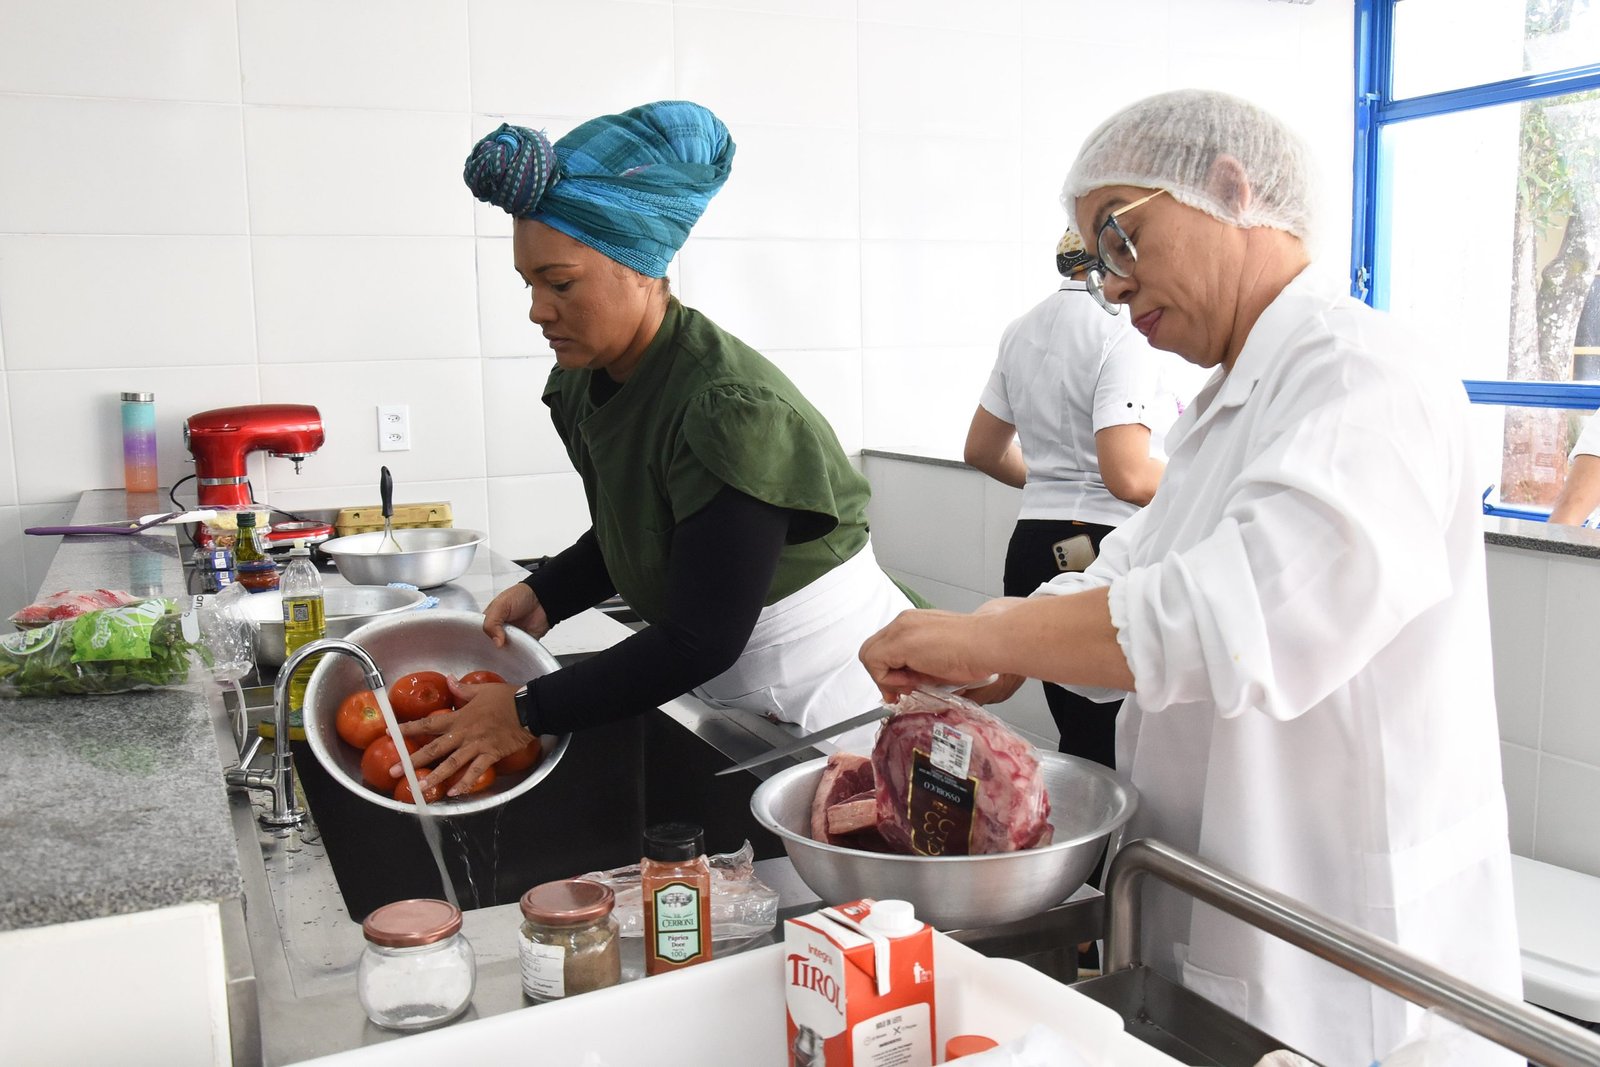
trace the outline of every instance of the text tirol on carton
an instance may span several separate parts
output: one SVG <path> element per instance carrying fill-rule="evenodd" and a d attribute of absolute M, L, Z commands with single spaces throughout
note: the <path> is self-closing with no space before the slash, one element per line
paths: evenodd
<path fill-rule="evenodd" d="M 803 1065 L 826 1062 L 827 1067 L 931 1067 L 934 1061 L 935 1033 L 933 938 L 931 928 L 916 920 L 907 902 L 864 899 L 788 920 L 785 925 L 784 977 L 790 1064 Z"/>

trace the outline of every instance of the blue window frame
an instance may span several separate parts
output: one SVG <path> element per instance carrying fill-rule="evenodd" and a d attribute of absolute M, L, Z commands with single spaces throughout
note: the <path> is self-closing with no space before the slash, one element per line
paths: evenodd
<path fill-rule="evenodd" d="M 1353 295 L 1377 308 L 1388 308 L 1387 245 L 1382 220 L 1388 217 L 1390 176 L 1384 146 L 1384 131 L 1398 123 L 1464 112 L 1492 106 L 1600 89 L 1600 56 L 1595 63 L 1553 72 L 1534 74 L 1410 98 L 1394 99 L 1394 23 L 1396 6 L 1405 0 L 1356 0 L 1354 189 L 1351 274 Z"/>
<path fill-rule="evenodd" d="M 1355 0 L 1355 130 L 1350 279 L 1352 295 L 1382 310 L 1390 306 L 1391 269 L 1390 228 L 1394 176 L 1389 133 L 1399 125 L 1505 105 L 1600 90 L 1600 46 L 1592 63 L 1400 98 L 1394 96 L 1396 53 L 1396 8 L 1406 0 Z M 1600 383 L 1564 381 L 1463 380 L 1473 403 L 1520 408 L 1553 408 L 1588 411 L 1600 408 Z M 1485 512 L 1525 518 L 1543 518 L 1544 510 L 1491 503 L 1486 490 Z"/>

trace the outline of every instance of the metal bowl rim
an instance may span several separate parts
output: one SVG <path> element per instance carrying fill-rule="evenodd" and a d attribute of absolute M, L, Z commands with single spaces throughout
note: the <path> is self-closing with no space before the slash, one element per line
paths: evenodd
<path fill-rule="evenodd" d="M 1125 825 L 1136 811 L 1138 804 L 1138 792 L 1108 768 L 1089 760 L 1063 753 L 1038 752 L 1039 759 L 1073 764 L 1111 782 L 1120 801 L 1118 809 L 1101 827 L 1065 840 L 1053 840 L 1049 845 L 1007 852 L 973 855 L 931 856 L 897 853 L 883 853 L 850 848 L 820 841 L 783 826 L 770 814 L 771 796 L 789 781 L 826 766 L 827 756 L 784 769 L 760 784 L 751 797 L 751 812 L 764 827 L 783 838 L 825 852 L 847 857 L 870 857 L 875 861 L 918 864 L 965 864 L 1004 861 L 1009 857 L 1043 855 L 1072 848 L 1107 836 Z"/>
<path fill-rule="evenodd" d="M 418 529 L 433 531 L 451 531 L 470 535 L 470 537 L 453 543 L 420 549 L 405 549 L 392 553 L 354 551 L 349 542 L 359 539 L 381 538 L 381 531 L 366 531 L 330 539 L 317 547 L 324 553 L 337 558 L 342 551 L 345 555 L 366 557 L 382 555 L 392 557 L 410 557 L 428 554 L 436 554 L 478 545 L 487 540 L 487 533 L 460 527 L 423 527 Z M 405 533 L 407 530 L 399 530 L 395 533 Z"/>
<path fill-rule="evenodd" d="M 540 740 L 553 735 L 556 739 L 539 765 L 512 788 L 472 799 L 415 805 L 404 804 L 352 780 L 324 745 L 321 730 L 305 729 L 306 737 L 317 759 L 332 778 L 349 791 L 364 799 L 393 811 L 436 818 L 470 814 L 495 808 L 523 794 L 544 779 L 560 761 L 570 742 L 571 734 L 540 735 Z M 541 643 L 523 631 L 508 626 L 506 633 L 508 642 L 532 653 L 534 660 L 551 671 L 559 668 L 559 662 Z M 354 630 L 344 639 L 359 645 L 363 636 L 370 638 L 374 632 L 406 624 L 412 617 L 408 611 L 381 617 Z M 416 613 L 416 617 L 431 620 L 471 620 L 482 626 L 482 613 L 453 609 L 433 608 Z M 329 654 L 319 662 L 308 683 L 308 690 L 327 665 L 345 657 Z"/>

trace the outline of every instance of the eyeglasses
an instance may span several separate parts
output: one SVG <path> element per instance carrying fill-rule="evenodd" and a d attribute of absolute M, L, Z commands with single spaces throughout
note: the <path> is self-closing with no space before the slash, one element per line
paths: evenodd
<path fill-rule="evenodd" d="M 1122 278 L 1130 277 L 1137 262 L 1137 250 L 1118 219 L 1168 190 L 1158 190 L 1109 214 L 1098 230 L 1096 240 L 1097 259 L 1088 266 L 1085 275 L 1086 288 L 1099 305 L 1110 314 L 1117 315 L 1121 305 L 1109 301 L 1104 294 L 1103 285 L 1107 272 Z"/>

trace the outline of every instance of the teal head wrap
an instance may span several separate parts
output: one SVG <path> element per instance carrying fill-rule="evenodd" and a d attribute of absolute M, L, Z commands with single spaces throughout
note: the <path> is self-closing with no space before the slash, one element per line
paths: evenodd
<path fill-rule="evenodd" d="M 587 121 L 552 145 L 542 132 L 504 124 L 475 144 L 464 168 L 464 180 L 478 199 L 497 205 L 515 216 L 538 221 L 562 232 L 645 275 L 660 278 L 710 200 L 727 180 L 735 147 L 725 125 L 705 107 L 686 101 L 660 101 Z"/>

